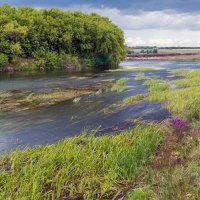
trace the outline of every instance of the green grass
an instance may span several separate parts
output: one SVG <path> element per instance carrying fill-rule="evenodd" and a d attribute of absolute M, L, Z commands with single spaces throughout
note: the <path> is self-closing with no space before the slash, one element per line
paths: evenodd
<path fill-rule="evenodd" d="M 187 78 L 185 79 L 183 79 L 175 81 L 175 84 L 181 86 L 189 87 L 200 86 L 200 70 L 196 70 L 198 71 L 194 71 L 189 73 L 187 73 L 183 75 Z"/>
<path fill-rule="evenodd" d="M 200 86 L 200 77 L 194 77 L 196 78 L 186 79 L 178 80 L 174 82 L 176 85 L 187 87 L 194 86 Z"/>
<path fill-rule="evenodd" d="M 122 78 L 121 78 L 116 81 L 116 83 L 114 83 L 111 89 L 112 92 L 120 92 L 124 91 L 125 87 L 126 89 L 126 84 L 129 79 L 130 78 L 124 78 L 126 77 Z"/>
<path fill-rule="evenodd" d="M 156 69 L 152 68 L 138 67 L 136 68 L 126 68 L 112 69 L 107 71 L 112 72 L 116 72 L 117 71 L 122 72 L 125 71 L 123 72 L 130 71 L 153 71 Z"/>
<path fill-rule="evenodd" d="M 141 102 L 141 100 L 142 100 L 147 96 L 144 94 L 139 94 L 137 95 L 128 97 L 123 100 L 123 103 L 126 105 L 130 105 L 139 104 L 137 103 Z"/>
<path fill-rule="evenodd" d="M 144 73 L 140 73 L 136 75 L 135 80 L 139 81 L 144 80 L 146 79 Z"/>
<path fill-rule="evenodd" d="M 125 131 L 119 135 L 98 137 L 82 135 L 61 141 L 57 144 L 31 148 L 21 152 L 17 151 L 11 153 L 5 156 L 0 159 L 0 199 L 22 199 L 37 200 L 69 198 L 85 197 L 83 199 L 98 199 L 109 198 L 113 196 L 119 191 L 134 184 L 135 178 L 143 174 L 144 170 L 143 166 L 147 164 L 151 161 L 156 150 L 162 140 L 163 136 L 158 125 L 153 124 L 146 127 L 138 127 Z"/>
<path fill-rule="evenodd" d="M 170 90 L 169 83 L 159 80 L 150 80 L 145 82 L 149 89 L 149 93 L 147 97 L 150 102 L 160 101 L 161 102 L 165 102 L 165 107 L 172 112 L 173 117 L 187 120 L 189 127 L 189 131 L 171 130 L 169 124 L 163 127 L 163 124 L 168 122 L 162 122 L 162 129 L 165 133 L 165 138 L 159 149 L 165 148 L 162 154 L 157 153 L 151 166 L 146 168 L 147 174 L 143 178 L 142 184 L 132 191 L 128 193 L 127 199 L 166 199 L 178 200 L 187 199 L 200 199 L 200 190 L 199 179 L 200 175 L 199 160 L 200 153 L 199 149 L 200 127 L 200 86 L 197 81 L 200 80 L 200 69 L 199 71 L 179 73 L 180 75 L 184 75 L 186 78 L 182 80 L 174 81 L 181 86 L 185 86 L 187 88 L 183 88 L 174 90 Z M 174 138 L 179 131 L 181 135 L 181 141 L 174 141 Z M 177 160 L 174 164 L 169 164 L 171 161 L 172 155 L 176 155 Z"/>
<path fill-rule="evenodd" d="M 173 74 L 185 76 L 186 75 L 191 72 L 189 71 L 191 70 L 170 70 L 172 71 L 168 71 Z"/>
<path fill-rule="evenodd" d="M 146 85 L 149 87 L 149 91 L 148 100 L 151 102 L 161 101 L 162 102 L 166 102 L 166 108 L 178 115 L 182 117 L 190 120 L 195 119 L 199 119 L 200 117 L 200 87 L 199 83 L 200 81 L 200 69 L 199 71 L 195 71 L 187 74 L 186 79 L 180 80 L 175 81 L 175 84 L 182 86 L 186 86 L 188 87 L 174 90 L 169 90 L 169 83 L 164 82 L 159 80 L 154 80 L 146 81 Z"/>
<path fill-rule="evenodd" d="M 200 58 L 193 58 L 190 60 L 196 61 L 200 61 Z"/>
<path fill-rule="evenodd" d="M 155 196 L 154 192 L 152 191 L 150 187 L 147 186 L 142 188 L 137 188 L 127 194 L 127 200 L 140 200 L 153 199 Z"/>
<path fill-rule="evenodd" d="M 152 68 L 147 68 L 143 67 L 139 67 L 137 68 L 133 68 L 133 71 L 154 71 L 156 69 Z"/>
<path fill-rule="evenodd" d="M 155 80 L 151 79 L 153 80 L 148 80 L 145 82 L 145 86 L 146 85 L 150 88 L 148 89 L 150 94 L 158 93 L 162 92 L 167 91 L 170 89 L 170 84 L 167 82 L 160 80 Z"/>

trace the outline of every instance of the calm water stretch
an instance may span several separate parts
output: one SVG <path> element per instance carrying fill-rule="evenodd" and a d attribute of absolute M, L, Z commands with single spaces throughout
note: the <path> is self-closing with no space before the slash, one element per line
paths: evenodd
<path fill-rule="evenodd" d="M 88 79 L 76 79 L 85 75 L 83 74 L 39 74 L 18 74 L 10 75 L 0 74 L 0 91 L 11 90 L 36 89 L 42 91 L 57 87 L 72 87 L 77 88 L 85 85 L 92 84 L 102 81 L 111 81 L 116 80 L 122 77 L 129 77 L 128 86 L 122 93 L 112 92 L 107 92 L 97 95 L 96 94 L 84 95 L 78 103 L 71 100 L 56 105 L 43 108 L 18 112 L 0 113 L 0 152 L 10 151 L 11 149 L 22 148 L 29 146 L 49 144 L 54 143 L 63 138 L 72 136 L 81 133 L 82 130 L 86 128 L 90 129 L 99 128 L 98 134 L 108 134 L 114 131 L 118 131 L 134 125 L 134 119 L 156 120 L 160 121 L 171 116 L 160 103 L 149 103 L 144 101 L 137 105 L 120 107 L 120 102 L 126 97 L 147 92 L 147 88 L 144 84 L 144 81 L 137 81 L 133 78 L 140 72 L 134 71 L 118 71 L 114 72 L 107 72 L 96 74 Z M 154 68 L 154 71 L 143 72 L 147 78 L 154 78 L 158 75 L 162 80 L 172 81 L 181 77 L 170 74 L 169 70 L 178 70 L 187 69 L 194 70 L 200 67 L 200 63 L 191 61 L 129 61 L 121 63 L 121 68 L 134 68 L 141 67 Z"/>

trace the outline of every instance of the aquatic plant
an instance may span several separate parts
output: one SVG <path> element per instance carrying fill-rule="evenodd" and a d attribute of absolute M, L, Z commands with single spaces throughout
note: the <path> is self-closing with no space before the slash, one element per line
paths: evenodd
<path fill-rule="evenodd" d="M 118 72 L 116 71 L 120 72 L 133 71 L 142 71 L 140 72 L 145 71 L 153 71 L 156 69 L 152 68 L 138 67 L 135 68 L 135 67 L 131 68 L 126 68 L 112 69 L 106 71 L 113 72 Z"/>
<path fill-rule="evenodd" d="M 145 80 L 145 77 L 144 73 L 140 73 L 136 75 L 135 80 L 139 81 L 144 80 Z"/>
<path fill-rule="evenodd" d="M 153 79 L 145 81 L 145 85 L 149 86 L 148 87 L 149 93 L 154 94 L 152 93 L 156 93 L 163 92 L 169 90 L 170 86 L 170 84 L 168 82 L 156 79 L 154 80 Z"/>
<path fill-rule="evenodd" d="M 200 81 L 200 70 L 199 70 L 188 73 L 186 76 L 186 79 L 180 80 L 177 81 L 180 86 L 186 86 L 187 84 L 187 88 L 182 88 L 173 90 L 169 90 L 169 85 L 168 83 L 160 84 L 160 80 L 149 80 L 144 83 L 149 87 L 149 91 L 148 100 L 151 102 L 159 101 L 164 102 L 168 102 L 165 104 L 166 108 L 175 113 L 180 117 L 183 118 L 190 120 L 190 121 L 195 120 L 200 118 L 200 85 L 198 85 Z"/>
<path fill-rule="evenodd" d="M 147 96 L 144 94 L 139 94 L 137 95 L 128 97 L 123 100 L 123 103 L 126 105 L 130 105 L 133 104 L 131 105 L 138 104 L 140 101 L 141 103 L 141 99 L 142 100 Z"/>
<path fill-rule="evenodd" d="M 126 84 L 129 79 L 130 78 L 124 78 L 126 77 L 122 78 L 121 78 L 116 81 L 116 84 L 115 82 L 111 89 L 112 92 L 120 92 L 124 91 Z"/>
<path fill-rule="evenodd" d="M 134 71 L 154 71 L 155 69 L 155 68 L 141 67 L 136 67 L 138 68 L 133 68 Z"/>

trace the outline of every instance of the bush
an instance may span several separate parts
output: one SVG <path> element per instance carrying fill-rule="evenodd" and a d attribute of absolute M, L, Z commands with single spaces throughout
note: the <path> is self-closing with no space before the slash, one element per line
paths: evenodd
<path fill-rule="evenodd" d="M 4 54 L 0 54 L 0 67 L 2 67 L 6 65 L 7 63 L 8 65 L 8 57 Z"/>
<path fill-rule="evenodd" d="M 42 50 L 37 50 L 39 51 L 34 52 L 34 56 L 37 60 L 37 68 L 40 70 L 46 70 L 44 71 L 53 70 L 58 68 L 62 68 L 60 67 L 62 66 L 60 61 L 59 56 L 56 52 L 48 51 L 46 52 Z"/>

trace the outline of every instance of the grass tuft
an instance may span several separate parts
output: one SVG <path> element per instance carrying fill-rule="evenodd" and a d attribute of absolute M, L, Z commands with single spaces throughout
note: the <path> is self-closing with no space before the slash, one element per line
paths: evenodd
<path fill-rule="evenodd" d="M 118 71 L 119 72 L 134 71 L 142 71 L 140 72 L 145 71 L 152 71 L 156 70 L 153 68 L 139 67 L 135 68 L 126 68 L 112 69 L 107 71 L 111 72 L 115 72 Z"/>
<path fill-rule="evenodd" d="M 113 86 L 112 85 L 111 91 L 114 92 L 120 92 L 124 91 L 124 90 L 126 86 L 126 84 L 129 79 L 130 78 L 120 78 L 120 80 L 119 78 Z"/>
<path fill-rule="evenodd" d="M 135 80 L 139 81 L 144 80 L 146 79 L 144 73 L 140 73 L 136 75 Z"/>
<path fill-rule="evenodd" d="M 123 100 L 123 103 L 126 105 L 132 105 L 137 104 L 141 102 L 141 100 L 142 100 L 147 96 L 144 94 L 139 94 L 137 95 L 128 97 Z"/>

